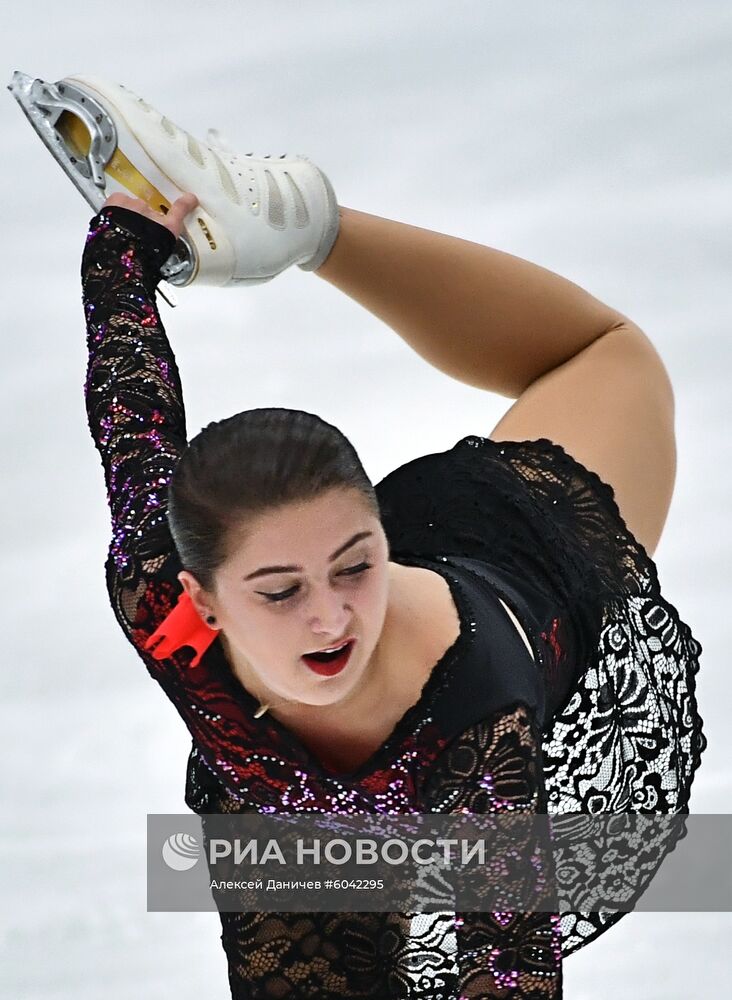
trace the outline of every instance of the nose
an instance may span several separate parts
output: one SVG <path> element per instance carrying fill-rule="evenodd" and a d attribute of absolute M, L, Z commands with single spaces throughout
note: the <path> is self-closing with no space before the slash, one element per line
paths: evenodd
<path fill-rule="evenodd" d="M 331 592 L 325 592 L 313 597 L 309 610 L 308 623 L 312 632 L 317 635 L 335 639 L 340 638 L 346 631 L 352 618 L 352 611 L 348 603 L 343 597 Z"/>

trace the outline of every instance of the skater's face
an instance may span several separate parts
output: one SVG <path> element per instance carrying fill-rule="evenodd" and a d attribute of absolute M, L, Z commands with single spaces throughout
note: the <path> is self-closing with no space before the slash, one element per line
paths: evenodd
<path fill-rule="evenodd" d="M 353 488 L 334 488 L 309 501 L 289 504 L 266 513 L 247 523 L 240 543 L 233 542 L 227 561 L 216 570 L 214 594 L 203 595 L 222 632 L 222 641 L 235 671 L 246 688 L 257 697 L 274 702 L 290 701 L 307 705 L 328 705 L 341 701 L 368 684 L 368 669 L 381 635 L 388 604 L 390 577 L 388 543 L 379 518 L 375 517 L 361 493 Z M 337 645 L 349 639 L 355 640 L 344 666 L 337 672 L 319 673 L 302 656 Z"/>

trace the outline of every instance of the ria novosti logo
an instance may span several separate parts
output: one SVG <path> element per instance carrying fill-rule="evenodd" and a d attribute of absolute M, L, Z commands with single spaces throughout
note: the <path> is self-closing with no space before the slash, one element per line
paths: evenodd
<path fill-rule="evenodd" d="M 189 834 L 172 834 L 164 843 L 162 849 L 162 857 L 168 867 L 176 871 L 187 871 L 194 867 L 200 856 L 200 847 L 196 837 Z"/>

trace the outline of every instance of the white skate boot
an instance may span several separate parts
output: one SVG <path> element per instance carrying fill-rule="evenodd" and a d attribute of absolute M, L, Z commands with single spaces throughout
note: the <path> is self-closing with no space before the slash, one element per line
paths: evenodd
<path fill-rule="evenodd" d="M 206 144 L 197 141 L 125 87 L 94 76 L 71 76 L 52 84 L 15 71 L 9 88 L 43 142 L 96 212 L 115 190 L 142 199 L 156 210 L 165 212 L 182 192 L 193 192 L 200 204 L 189 216 L 174 253 L 160 271 L 174 285 L 200 284 L 222 286 L 265 283 L 294 263 L 304 270 L 315 270 L 326 260 L 338 233 L 339 217 L 335 194 L 326 175 L 304 155 L 259 156 L 235 153 L 221 142 L 216 130 L 209 130 Z"/>

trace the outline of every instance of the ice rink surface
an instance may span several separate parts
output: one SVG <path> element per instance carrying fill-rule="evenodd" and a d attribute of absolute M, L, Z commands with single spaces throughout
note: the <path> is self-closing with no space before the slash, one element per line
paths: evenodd
<path fill-rule="evenodd" d="M 691 797 L 692 812 L 730 812 L 730 669 L 724 644 L 732 598 L 729 516 L 732 215 L 732 6 L 720 2 L 463 2 L 223 2 L 129 3 L 114 9 L 71 1 L 4 9 L 0 44 L 6 83 L 15 69 L 53 81 L 74 72 L 100 73 L 125 84 L 196 136 L 216 126 L 243 152 L 303 152 L 325 169 L 343 205 L 494 246 L 558 271 L 633 319 L 652 337 L 675 387 L 678 461 L 676 492 L 656 560 L 664 592 L 704 646 L 697 694 L 709 745 Z M 0 995 L 9 1000 L 224 1000 L 229 994 L 216 914 L 147 914 L 145 894 L 145 814 L 182 811 L 188 732 L 118 629 L 107 601 L 102 569 L 109 540 L 103 474 L 87 428 L 82 393 L 86 361 L 78 268 L 90 211 L 6 94 L 0 112 L 5 154 L 0 160 L 3 196 L 2 519 L 2 655 L 0 727 L 4 738 Z M 160 305 L 182 374 L 190 437 L 210 421 L 253 406 L 280 405 L 316 411 L 352 438 L 373 481 L 413 456 L 448 448 L 466 434 L 488 434 L 511 401 L 464 385 L 431 368 L 388 328 L 325 282 L 295 268 L 266 285 L 245 289 L 182 289 L 176 310 Z M 688 1000 L 721 995 L 728 976 L 729 914 L 632 914 L 564 964 L 567 1000 Z"/>

